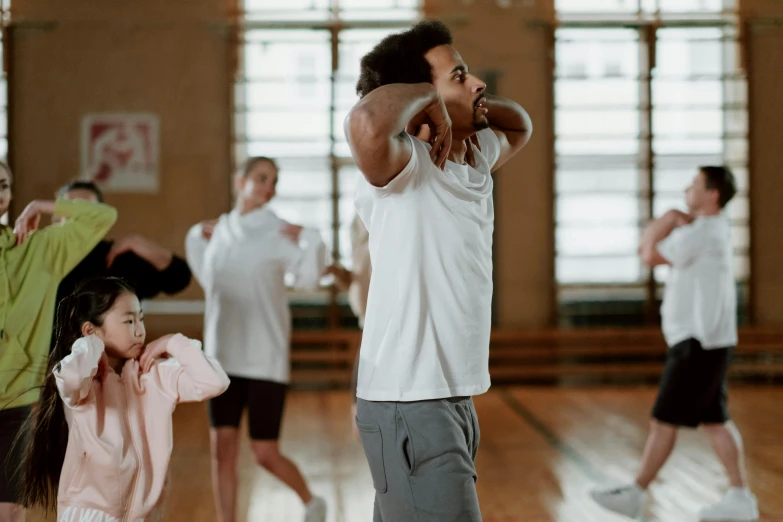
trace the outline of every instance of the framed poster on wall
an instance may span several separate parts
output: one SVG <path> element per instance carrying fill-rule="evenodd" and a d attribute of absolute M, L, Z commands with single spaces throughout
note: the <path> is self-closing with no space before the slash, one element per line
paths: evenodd
<path fill-rule="evenodd" d="M 93 181 L 105 192 L 126 192 L 156 193 L 159 189 L 159 116 L 149 113 L 98 113 L 85 115 L 82 121 L 81 138 L 81 179 Z"/>

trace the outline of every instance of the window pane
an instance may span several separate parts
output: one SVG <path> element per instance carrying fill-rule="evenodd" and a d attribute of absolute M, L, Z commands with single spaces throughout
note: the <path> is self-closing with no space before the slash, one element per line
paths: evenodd
<path fill-rule="evenodd" d="M 639 281 L 641 276 L 641 266 L 637 255 L 623 257 L 583 258 L 564 258 L 558 257 L 556 263 L 556 278 L 559 283 L 571 284 L 587 282 L 596 283 L 630 283 Z"/>
<path fill-rule="evenodd" d="M 683 197 L 684 190 L 692 183 L 694 178 L 697 173 L 697 169 L 693 168 L 677 169 L 656 168 L 654 180 L 654 190 L 656 194 L 668 193 Z"/>
<path fill-rule="evenodd" d="M 344 121 L 350 109 L 359 100 L 356 91 L 356 84 L 359 78 L 361 58 L 385 37 L 390 34 L 405 30 L 407 26 L 401 26 L 395 29 L 347 29 L 339 32 L 339 66 L 336 73 L 335 86 L 335 112 L 333 132 L 335 137 L 335 155 L 339 157 L 350 157 L 350 152 L 346 142 L 343 127 Z M 367 0 L 367 4 L 375 0 Z M 384 3 L 393 3 L 388 0 Z"/>
<path fill-rule="evenodd" d="M 724 10 L 729 10 L 735 6 L 736 0 L 657 0 L 658 6 L 661 11 L 674 13 L 679 12 L 691 12 L 695 13 L 702 12 L 720 12 Z"/>
<path fill-rule="evenodd" d="M 565 225 L 559 226 L 556 232 L 556 245 L 557 253 L 569 256 L 583 256 L 609 254 L 633 255 L 637 252 L 639 237 L 639 228 L 634 224 L 630 226 L 594 226 L 590 224 L 583 225 Z"/>
<path fill-rule="evenodd" d="M 349 167 L 342 167 L 339 172 L 339 192 L 341 197 L 348 197 L 353 198 L 357 184 L 361 176 L 363 176 L 356 166 L 351 166 Z"/>
<path fill-rule="evenodd" d="M 421 0 L 338 0 L 340 17 L 347 20 L 411 20 L 417 18 L 421 5 Z"/>
<path fill-rule="evenodd" d="M 622 223 L 629 225 L 639 222 L 639 204 L 637 195 L 610 195 L 597 194 L 593 195 L 582 195 L 578 196 L 570 195 L 558 197 L 556 216 L 557 224 L 576 223 L 593 223 L 597 224 Z"/>
<path fill-rule="evenodd" d="M 640 48 L 638 32 L 632 29 L 564 29 L 556 31 L 555 129 L 556 133 L 556 278 L 559 283 L 613 283 L 638 281 L 641 276 L 641 267 L 637 254 L 641 207 L 639 196 L 641 186 L 640 159 Z M 581 9 L 607 7 L 608 3 L 579 1 Z"/>
<path fill-rule="evenodd" d="M 299 197 L 310 199 L 331 193 L 332 181 L 328 161 L 324 159 L 315 161 L 309 160 L 302 160 L 280 159 L 278 165 L 280 170 L 276 190 L 277 195 L 287 198 Z"/>
<path fill-rule="evenodd" d="M 264 155 L 276 157 L 315 157 L 330 154 L 330 90 L 331 56 L 330 35 L 328 31 L 251 29 L 245 33 L 239 82 L 236 87 L 237 140 L 247 145 L 239 153 L 246 155 Z"/>
<path fill-rule="evenodd" d="M 598 155 L 636 155 L 639 151 L 640 118 L 638 114 L 639 98 L 639 44 L 637 31 L 626 29 L 559 29 L 556 33 L 555 129 L 556 133 L 556 153 L 561 156 Z"/>
<path fill-rule="evenodd" d="M 581 79 L 629 78 L 638 76 L 639 72 L 638 32 L 633 29 L 581 29 L 563 28 L 556 31 L 556 73 L 558 77 L 569 77 Z"/>
<path fill-rule="evenodd" d="M 608 165 L 604 165 L 602 170 L 589 170 L 585 169 L 575 170 L 567 170 L 567 164 L 557 169 L 556 182 L 556 189 L 558 194 L 588 192 L 597 192 L 612 193 L 617 192 L 635 194 L 639 189 L 639 175 L 638 170 L 632 168 L 624 169 L 610 169 Z"/>
<path fill-rule="evenodd" d="M 723 119 L 724 115 L 720 108 L 709 110 L 672 110 L 658 109 L 653 112 L 653 127 L 656 137 L 714 136 L 720 138 L 723 128 Z"/>
<path fill-rule="evenodd" d="M 638 84 L 625 78 L 592 78 L 589 82 L 584 78 L 571 78 L 565 76 L 557 80 L 555 87 L 555 97 L 557 108 L 563 108 L 582 107 L 586 108 L 599 107 L 605 107 L 609 99 L 614 106 L 638 109 L 639 91 Z"/>
<path fill-rule="evenodd" d="M 583 13 L 623 14 L 636 12 L 640 10 L 651 13 L 659 10 L 664 13 L 718 13 L 735 9 L 737 0 L 555 0 L 555 10 L 562 14 Z"/>
<path fill-rule="evenodd" d="M 283 3 L 278 0 L 243 0 L 243 5 L 245 12 L 245 17 L 250 20 L 258 20 L 269 21 L 273 20 L 298 21 L 315 21 L 328 19 L 330 15 L 329 5 L 331 0 L 287 0 Z"/>
<path fill-rule="evenodd" d="M 561 13 L 625 13 L 636 12 L 639 8 L 639 0 L 555 0 L 555 10 Z"/>

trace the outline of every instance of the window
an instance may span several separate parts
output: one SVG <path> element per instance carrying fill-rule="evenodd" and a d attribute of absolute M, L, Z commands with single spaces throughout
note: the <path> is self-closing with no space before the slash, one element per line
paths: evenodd
<path fill-rule="evenodd" d="M 358 172 L 352 160 L 343 132 L 343 121 L 349 110 L 358 101 L 355 91 L 361 57 L 388 34 L 404 30 L 417 20 L 420 14 L 420 0 L 290 0 L 281 3 L 277 0 L 245 0 L 242 42 L 239 51 L 239 72 L 235 86 L 235 161 L 240 166 L 248 156 L 262 155 L 276 158 L 281 172 L 273 207 L 280 217 L 291 222 L 319 229 L 335 260 L 350 268 L 350 224 L 354 216 L 353 195 Z"/>
<path fill-rule="evenodd" d="M 732 222 L 737 280 L 742 291 L 748 278 L 747 119 L 746 83 L 740 65 L 734 0 L 555 0 L 561 22 L 556 32 L 555 110 L 556 274 L 562 322 L 579 322 L 572 314 L 603 314 L 602 310 L 617 309 L 605 303 L 622 300 L 645 304 L 648 314 L 656 308 L 656 287 L 665 277 L 665 266 L 651 272 L 641 265 L 637 252 L 641 233 L 649 218 L 672 208 L 684 209 L 683 191 L 689 184 L 699 165 L 724 164 L 730 167 L 738 180 L 739 193 L 726 210 Z M 644 306 L 621 308 L 634 317 L 601 319 L 610 322 L 645 321 Z M 584 303 L 595 302 L 592 312 Z"/>

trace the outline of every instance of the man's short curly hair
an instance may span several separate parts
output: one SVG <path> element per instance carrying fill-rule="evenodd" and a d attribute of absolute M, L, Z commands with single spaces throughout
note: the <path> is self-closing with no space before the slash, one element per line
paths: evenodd
<path fill-rule="evenodd" d="M 381 86 L 396 83 L 415 83 L 432 82 L 431 68 L 424 56 L 428 51 L 438 46 L 452 44 L 452 35 L 447 26 L 439 20 L 426 20 L 416 24 L 409 30 L 387 36 L 362 58 L 360 75 L 356 88 L 357 93 L 361 98 Z"/>

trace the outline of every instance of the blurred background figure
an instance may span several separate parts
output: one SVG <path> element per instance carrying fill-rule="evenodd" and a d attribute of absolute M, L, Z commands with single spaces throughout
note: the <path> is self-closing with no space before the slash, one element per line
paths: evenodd
<path fill-rule="evenodd" d="M 58 289 L 57 302 L 74 292 L 78 285 L 88 278 L 99 277 L 116 277 L 124 279 L 135 289 L 137 297 L 142 301 L 153 298 L 162 293 L 172 295 L 182 292 L 191 283 L 191 272 L 186 261 L 169 250 L 141 235 L 136 234 L 115 240 L 102 240 L 63 280 Z M 63 186 L 58 192 L 58 197 L 68 200 L 82 200 L 102 204 L 104 199 L 102 192 L 94 182 L 75 180 Z"/>
<path fill-rule="evenodd" d="M 359 327 L 363 327 L 372 269 L 369 250 L 369 233 L 357 214 L 351 223 L 352 267 L 350 271 L 340 265 L 331 265 L 326 271 L 335 277 L 335 283 L 341 291 L 347 292 L 350 309 L 358 319 Z M 356 408 L 356 391 L 359 367 L 359 354 L 357 350 L 353 364 L 351 383 L 352 404 L 350 420 L 355 440 L 359 440 L 358 431 L 355 424 Z"/>
<path fill-rule="evenodd" d="M 297 466 L 280 452 L 278 443 L 290 373 L 290 337 L 291 321 L 285 281 L 286 274 L 293 276 L 294 285 L 300 288 L 315 288 L 325 271 L 325 247 L 318 231 L 289 224 L 278 218 L 268 204 L 274 197 L 278 176 L 278 166 L 269 157 L 250 158 L 235 178 L 236 203 L 233 211 L 220 217 L 217 222 L 200 223 L 192 227 L 185 240 L 188 260 L 206 295 L 204 337 L 206 351 L 219 361 L 231 379 L 228 391 L 209 402 L 213 463 L 213 484 L 219 522 L 232 522 L 237 518 L 238 465 L 240 438 L 239 427 L 243 412 L 247 410 L 251 448 L 258 464 L 270 472 L 298 494 L 306 508 L 305 522 L 323 522 L 327 514 L 324 498 L 313 496 Z"/>

